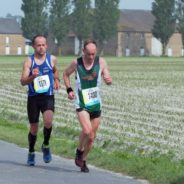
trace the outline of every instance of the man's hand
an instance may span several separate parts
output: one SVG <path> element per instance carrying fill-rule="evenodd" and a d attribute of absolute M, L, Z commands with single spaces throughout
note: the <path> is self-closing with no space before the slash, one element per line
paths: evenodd
<path fill-rule="evenodd" d="M 107 85 L 111 85 L 112 83 L 112 79 L 109 75 L 108 77 L 104 77 L 104 80 Z"/>
<path fill-rule="evenodd" d="M 74 91 L 70 91 L 68 94 L 68 99 L 73 100 L 75 99 L 75 95 Z"/>
<path fill-rule="evenodd" d="M 60 81 L 57 77 L 54 81 L 54 88 L 55 90 L 59 90 L 61 86 L 60 83 Z"/>
<path fill-rule="evenodd" d="M 39 74 L 39 68 L 34 68 L 32 71 L 32 75 L 35 79 Z"/>

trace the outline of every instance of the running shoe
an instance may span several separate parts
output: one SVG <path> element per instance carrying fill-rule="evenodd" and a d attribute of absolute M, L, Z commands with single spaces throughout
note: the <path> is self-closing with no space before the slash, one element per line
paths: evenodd
<path fill-rule="evenodd" d="M 34 166 L 35 164 L 35 153 L 33 152 L 29 152 L 28 155 L 27 164 L 30 166 Z"/>
<path fill-rule="evenodd" d="M 89 169 L 86 164 L 86 161 L 83 161 L 83 166 L 81 168 L 81 172 L 83 172 L 88 173 L 89 171 Z"/>
<path fill-rule="evenodd" d="M 51 152 L 49 146 L 42 145 L 43 159 L 45 163 L 49 163 L 52 159 Z"/>
<path fill-rule="evenodd" d="M 83 166 L 83 151 L 81 151 L 77 149 L 76 151 L 75 162 L 75 163 L 77 166 L 82 168 Z"/>

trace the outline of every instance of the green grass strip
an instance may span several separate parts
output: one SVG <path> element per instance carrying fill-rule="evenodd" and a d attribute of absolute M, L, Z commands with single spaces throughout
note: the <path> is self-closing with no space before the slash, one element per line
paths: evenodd
<path fill-rule="evenodd" d="M 93 148 L 89 156 L 88 162 L 93 165 L 106 169 L 135 177 L 136 178 L 149 180 L 148 181 L 153 184 L 180 184 L 184 183 L 184 160 L 178 161 L 174 161 L 172 158 L 172 154 L 168 155 L 157 156 L 157 154 L 153 155 L 149 157 L 145 157 L 144 155 L 135 155 L 125 151 L 125 152 L 121 153 L 117 151 L 115 152 L 107 152 L 102 149 L 98 148 Z M 9 142 L 14 143 L 22 147 L 27 147 L 27 139 L 28 127 L 24 124 L 13 122 L 8 121 L 0 117 L 0 139 Z M 57 155 L 67 158 L 73 159 L 75 155 L 76 142 L 72 140 L 72 136 L 67 138 L 65 134 L 62 136 L 57 136 L 57 134 L 53 134 L 51 141 L 52 152 Z M 38 140 L 36 146 L 36 150 L 40 152 L 40 147 L 43 139 L 41 130 L 38 135 Z"/>

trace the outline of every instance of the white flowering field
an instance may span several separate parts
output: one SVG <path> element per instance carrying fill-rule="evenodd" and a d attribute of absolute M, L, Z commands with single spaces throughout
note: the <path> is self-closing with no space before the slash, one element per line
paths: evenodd
<path fill-rule="evenodd" d="M 139 153 L 147 155 L 154 153 L 162 154 L 170 152 L 174 154 L 176 158 L 184 158 L 184 62 L 182 58 L 113 58 L 107 57 L 106 59 L 108 62 L 111 74 L 113 78 L 113 86 L 107 86 L 102 82 L 102 98 L 103 104 L 101 125 L 96 138 L 95 145 L 107 150 L 128 150 L 134 153 Z M 20 85 L 20 80 L 23 58 L 21 57 L 1 57 L 0 62 L 0 116 L 22 123 L 27 123 L 26 104 L 27 96 L 26 92 L 27 88 Z M 54 123 L 55 128 L 62 127 L 63 132 L 65 127 L 75 130 L 79 130 L 79 125 L 77 121 L 73 104 L 68 100 L 62 80 L 62 89 L 56 93 L 56 105 Z M 68 58 L 59 58 L 59 65 L 61 79 L 63 70 L 68 64 Z"/>

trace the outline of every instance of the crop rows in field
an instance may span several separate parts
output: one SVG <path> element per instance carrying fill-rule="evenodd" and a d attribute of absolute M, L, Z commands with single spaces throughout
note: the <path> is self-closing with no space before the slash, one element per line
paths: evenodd
<path fill-rule="evenodd" d="M 109 87 L 102 84 L 102 98 L 103 104 L 101 125 L 96 138 L 95 145 L 110 150 L 118 150 L 122 151 L 126 149 L 136 153 L 150 154 L 154 152 L 162 153 L 173 152 L 177 157 L 182 158 L 184 155 L 184 98 L 184 86 L 182 86 L 184 79 L 184 73 L 181 66 L 184 66 L 183 62 L 175 63 L 149 63 L 145 62 L 141 63 L 118 63 L 118 67 L 115 63 L 110 63 L 111 73 L 113 77 L 113 85 Z M 8 72 L 2 69 L 0 75 L 1 79 L 0 94 L 0 111 L 6 118 L 18 120 L 27 124 L 26 103 L 27 96 L 26 93 L 26 87 L 21 87 L 19 81 L 21 68 L 16 70 L 10 67 Z M 65 127 L 76 130 L 80 128 L 75 114 L 74 105 L 68 100 L 63 84 L 60 91 L 56 93 L 56 107 L 54 119 L 54 123 L 55 127 L 63 127 L 63 132 Z"/>

